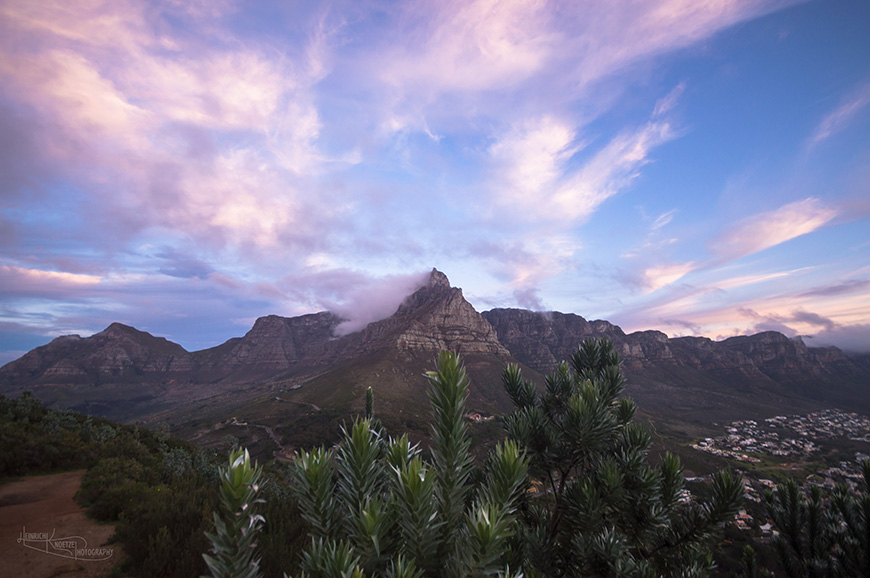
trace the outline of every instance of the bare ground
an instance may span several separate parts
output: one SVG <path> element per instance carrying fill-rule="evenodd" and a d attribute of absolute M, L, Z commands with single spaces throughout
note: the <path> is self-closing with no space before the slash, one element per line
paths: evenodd
<path fill-rule="evenodd" d="M 50 475 L 28 477 L 0 486 L 0 578 L 93 578 L 107 575 L 121 553 L 119 546 L 105 544 L 115 529 L 111 525 L 98 523 L 86 516 L 84 510 L 72 499 L 80 485 L 84 470 Z M 93 560 L 102 557 L 106 560 Z"/>

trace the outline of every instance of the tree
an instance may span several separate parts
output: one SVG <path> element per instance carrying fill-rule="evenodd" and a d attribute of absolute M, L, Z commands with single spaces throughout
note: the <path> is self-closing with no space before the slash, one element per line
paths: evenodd
<path fill-rule="evenodd" d="M 795 578 L 848 577 L 870 577 L 870 461 L 864 460 L 861 465 L 863 475 L 864 489 L 852 494 L 845 486 L 840 485 L 828 496 L 824 496 L 821 488 L 812 485 L 806 495 L 793 479 L 778 485 L 776 492 L 768 490 L 764 497 L 766 512 L 779 533 L 774 540 L 774 546 L 779 560 L 787 576 Z"/>
<path fill-rule="evenodd" d="M 490 454 L 483 481 L 477 488 L 473 482 L 473 462 L 465 419 L 468 379 L 457 355 L 443 351 L 438 358 L 436 371 L 427 373 L 433 414 L 433 441 L 430 459 L 424 459 L 417 445 L 412 445 L 406 436 L 388 439 L 371 415 L 372 401 L 368 399 L 367 419 L 358 419 L 348 428 L 343 429 L 343 442 L 335 449 L 322 448 L 298 454 L 292 470 L 302 515 L 311 526 L 311 543 L 303 554 L 302 571 L 313 578 L 364 576 L 405 577 L 409 578 L 482 576 L 511 571 L 505 568 L 505 553 L 513 531 L 516 503 L 524 489 L 528 463 L 515 442 L 500 443 Z"/>
<path fill-rule="evenodd" d="M 523 563 L 528 575 L 571 576 L 704 576 L 712 567 L 712 557 L 705 542 L 717 525 L 733 517 L 742 500 L 742 479 L 724 470 L 713 477 L 712 499 L 702 502 L 680 500 L 684 484 L 679 458 L 666 453 L 657 469 L 646 463 L 651 439 L 648 431 L 633 421 L 636 405 L 622 396 L 625 381 L 618 356 L 609 339 L 586 339 L 568 363 L 562 363 L 545 380 L 546 389 L 540 396 L 534 384 L 524 379 L 517 365 L 508 365 L 503 374 L 504 385 L 516 408 L 504 421 L 508 436 L 529 454 L 531 474 L 541 482 L 540 496 L 522 502 L 522 526 L 515 542 L 513 564 Z"/>

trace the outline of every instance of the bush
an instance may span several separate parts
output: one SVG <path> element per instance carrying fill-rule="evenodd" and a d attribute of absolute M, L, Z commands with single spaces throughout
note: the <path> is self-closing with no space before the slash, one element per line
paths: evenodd
<path fill-rule="evenodd" d="M 508 437 L 521 445 L 530 456 L 532 473 L 542 484 L 539 498 L 526 498 L 521 506 L 523 527 L 513 547 L 514 564 L 523 564 L 527 573 L 551 576 L 704 576 L 712 569 L 712 557 L 706 541 L 720 523 L 733 517 L 742 500 L 742 479 L 725 471 L 714 476 L 712 499 L 685 503 L 679 499 L 685 485 L 678 457 L 667 454 L 657 469 L 650 467 L 647 457 L 651 440 L 647 431 L 633 421 L 635 404 L 622 396 L 625 381 L 618 356 L 609 340 L 586 339 L 569 363 L 562 363 L 553 374 L 546 376 L 546 391 L 540 396 L 533 384 L 523 379 L 517 366 L 508 366 L 503 375 L 504 384 L 517 409 L 504 419 Z"/>

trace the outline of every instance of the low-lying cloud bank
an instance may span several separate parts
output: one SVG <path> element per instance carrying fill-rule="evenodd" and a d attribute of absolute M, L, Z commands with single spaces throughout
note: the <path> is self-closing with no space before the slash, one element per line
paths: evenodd
<path fill-rule="evenodd" d="M 353 287 L 348 288 L 341 302 L 322 303 L 331 312 L 344 320 L 336 329 L 336 335 L 341 336 L 359 331 L 370 323 L 387 318 L 394 313 L 406 298 L 429 281 L 430 272 L 403 275 L 394 275 L 371 279 L 365 279 Z"/>
<path fill-rule="evenodd" d="M 866 353 L 870 352 L 870 324 L 860 324 L 856 325 L 839 326 L 824 330 L 812 336 L 807 336 L 803 338 L 807 345 L 812 347 L 835 346 L 846 352 L 861 353 Z"/>

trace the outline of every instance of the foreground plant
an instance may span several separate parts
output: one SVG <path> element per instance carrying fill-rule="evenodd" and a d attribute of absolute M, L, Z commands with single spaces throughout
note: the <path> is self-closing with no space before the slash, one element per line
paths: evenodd
<path fill-rule="evenodd" d="M 515 506 L 527 478 L 527 461 L 516 442 L 500 443 L 491 453 L 481 485 L 473 484 L 473 461 L 465 419 L 468 379 L 457 355 L 443 351 L 438 358 L 436 371 L 426 373 L 431 386 L 430 398 L 433 410 L 433 444 L 430 459 L 424 459 L 417 445 L 411 445 L 407 437 L 387 439 L 369 408 L 366 419 L 357 420 L 343 432 L 343 442 L 335 449 L 322 448 L 298 454 L 292 470 L 301 511 L 311 527 L 311 543 L 303 555 L 302 572 L 313 578 L 384 576 L 394 578 L 457 577 L 511 574 L 505 565 L 508 542 L 514 532 Z"/>
<path fill-rule="evenodd" d="M 776 492 L 768 490 L 764 496 L 766 512 L 779 534 L 772 540 L 780 563 L 786 575 L 791 578 L 840 577 L 870 577 L 870 461 L 865 460 L 861 464 L 864 485 L 855 492 L 840 484 L 830 494 L 824 495 L 820 487 L 812 485 L 805 494 L 793 479 L 778 485 Z"/>
<path fill-rule="evenodd" d="M 255 513 L 256 505 L 263 501 L 256 498 L 259 489 L 258 485 L 262 472 L 262 468 L 252 464 L 247 450 L 235 449 L 230 453 L 228 467 L 220 469 L 221 493 L 220 512 L 213 513 L 215 532 L 205 534 L 212 543 L 212 554 L 202 554 L 213 578 L 254 578 L 260 576 L 259 567 L 259 560 L 255 558 L 256 537 L 265 520 L 262 516 Z"/>
<path fill-rule="evenodd" d="M 679 458 L 667 453 L 657 469 L 646 463 L 651 438 L 645 429 L 632 421 L 637 407 L 631 400 L 621 397 L 625 381 L 618 356 L 609 340 L 586 339 L 569 363 L 560 364 L 554 373 L 546 377 L 546 390 L 541 396 L 533 384 L 525 379 L 516 365 L 506 367 L 502 380 L 517 409 L 504 420 L 508 436 L 529 454 L 531 473 L 542 482 L 542 495 L 523 505 L 522 528 L 514 550 L 515 562 L 525 565 L 527 575 L 566 576 L 704 576 L 712 569 L 712 557 L 706 541 L 719 524 L 732 518 L 742 501 L 742 479 L 726 471 L 714 475 L 712 499 L 702 502 L 680 500 L 684 484 Z"/>

